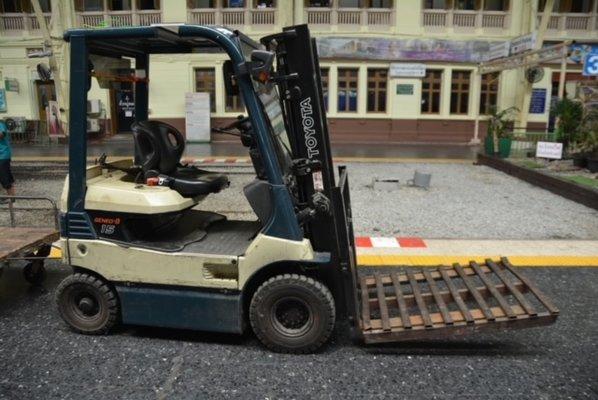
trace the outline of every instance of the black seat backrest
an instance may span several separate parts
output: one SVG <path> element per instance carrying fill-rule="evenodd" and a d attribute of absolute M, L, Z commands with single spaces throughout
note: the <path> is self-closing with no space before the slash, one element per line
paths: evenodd
<path fill-rule="evenodd" d="M 132 127 L 138 158 L 138 162 L 144 172 L 154 170 L 167 175 L 175 172 L 185 148 L 185 143 L 183 135 L 174 127 L 163 122 L 157 121 L 141 121 L 133 124 Z"/>

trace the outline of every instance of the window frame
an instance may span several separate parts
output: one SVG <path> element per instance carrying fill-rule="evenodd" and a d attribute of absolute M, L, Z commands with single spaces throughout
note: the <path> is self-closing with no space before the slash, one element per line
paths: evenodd
<path fill-rule="evenodd" d="M 385 114 L 388 112 L 388 89 L 389 73 L 388 68 L 376 67 L 367 67 L 366 92 L 366 113 Z M 384 105 L 383 109 L 380 109 L 379 102 L 381 98 L 379 96 L 383 91 Z M 382 72 L 386 75 L 382 78 L 378 76 L 370 76 L 370 72 L 378 73 Z M 373 109 L 370 109 L 370 95 L 373 91 L 374 100 Z M 370 83 L 374 84 L 373 88 L 370 87 Z M 383 88 L 380 87 L 383 82 Z"/>
<path fill-rule="evenodd" d="M 500 80 L 501 76 L 500 72 L 493 72 L 489 73 L 480 75 L 480 86 L 479 109 L 479 115 L 490 115 L 492 107 L 497 107 L 499 98 L 500 84 Z M 494 103 L 488 101 L 488 98 L 494 98 Z M 493 85 L 497 89 L 492 90 Z M 490 76 L 493 79 L 489 79 Z"/>
<path fill-rule="evenodd" d="M 469 105 L 471 100 L 472 70 L 455 69 L 451 69 L 451 76 L 450 99 L 449 115 L 468 115 L 470 111 Z M 456 94 L 457 100 L 454 112 L 454 107 L 453 94 Z M 463 74 L 467 74 L 467 79 L 462 79 Z M 455 83 L 457 86 L 456 91 L 454 87 Z M 465 106 L 465 112 L 461 111 Z M 459 75 L 456 79 L 455 74 Z"/>
<path fill-rule="evenodd" d="M 442 111 L 442 98 L 443 82 L 445 70 L 441 68 L 426 68 L 426 76 L 423 77 L 421 82 L 420 105 L 420 115 L 439 115 Z M 433 107 L 434 103 L 433 98 L 435 94 L 438 96 L 438 110 L 434 111 Z M 424 98 L 427 98 L 427 110 L 424 110 Z M 429 84 L 429 89 L 424 89 L 424 84 Z M 435 83 L 439 85 L 438 89 L 433 88 Z M 438 77 L 434 75 L 438 73 Z"/>
<path fill-rule="evenodd" d="M 208 92 L 210 95 L 210 112 L 215 114 L 216 110 L 216 68 L 212 67 L 193 67 L 194 85 L 194 93 L 203 92 Z M 198 72 L 201 71 L 205 72 L 210 71 L 212 72 L 212 78 L 211 80 L 212 86 L 211 90 L 198 90 Z"/>
<path fill-rule="evenodd" d="M 359 75 L 360 67 L 337 67 L 337 79 L 336 84 L 337 90 L 336 94 L 337 100 L 337 113 L 342 114 L 355 114 L 359 112 Z M 352 111 L 348 93 L 353 90 L 349 85 L 354 82 L 355 84 L 355 107 Z M 341 91 L 345 92 L 345 102 L 343 109 L 341 109 L 341 103 L 339 100 L 339 95 Z M 354 71 L 356 76 L 350 76 L 346 73 Z M 341 82 L 344 82 L 343 86 L 341 86 Z M 345 75 L 341 73 L 345 71 Z M 350 78 L 347 80 L 344 78 Z"/>

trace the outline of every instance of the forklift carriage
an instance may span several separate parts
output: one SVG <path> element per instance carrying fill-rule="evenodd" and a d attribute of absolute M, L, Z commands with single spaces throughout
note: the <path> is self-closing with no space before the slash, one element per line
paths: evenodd
<path fill-rule="evenodd" d="M 60 314 L 71 328 L 85 334 L 104 334 L 117 323 L 236 333 L 243 333 L 248 322 L 260 341 L 274 351 L 302 353 L 314 351 L 329 339 L 338 317 L 347 317 L 353 338 L 369 343 L 414 339 L 475 331 L 487 326 L 536 326 L 554 322 L 559 311 L 530 283 L 510 268 L 507 262 L 440 268 L 432 272 L 357 276 L 347 168 L 333 169 L 316 46 L 306 25 L 294 26 L 256 42 L 238 32 L 223 28 L 187 25 L 160 26 L 67 31 L 65 38 L 70 44 L 70 101 L 69 172 L 61 203 L 61 240 L 64 261 L 75 271 L 60 284 L 56 294 Z M 195 208 L 207 196 L 216 196 L 230 184 L 226 175 L 180 164 L 185 144 L 179 130 L 161 121 L 148 121 L 148 94 L 150 54 L 224 52 L 229 56 L 223 67 L 227 95 L 240 94 L 249 115 L 214 131 L 236 135 L 247 148 L 257 177 L 242 190 L 258 219 L 254 221 L 228 220 L 225 216 Z M 135 144 L 135 160 L 108 162 L 104 155 L 94 166 L 86 167 L 86 102 L 92 76 L 107 77 L 114 66 L 124 65 L 134 59 L 135 121 L 132 127 Z"/>

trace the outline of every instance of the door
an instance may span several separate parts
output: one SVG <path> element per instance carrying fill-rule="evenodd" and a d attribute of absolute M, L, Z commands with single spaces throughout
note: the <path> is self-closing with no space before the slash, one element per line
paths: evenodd
<path fill-rule="evenodd" d="M 46 81 L 36 80 L 35 83 L 37 99 L 39 120 L 40 120 L 40 127 L 39 132 L 47 132 L 47 125 L 48 117 L 47 113 L 50 106 L 50 102 L 56 102 L 56 95 L 55 86 L 53 81 Z"/>
<path fill-rule="evenodd" d="M 131 126 L 135 121 L 135 104 L 133 83 L 129 82 L 121 82 L 118 88 L 112 90 L 112 115 L 117 117 L 113 119 L 113 131 L 116 133 L 131 133 Z"/>

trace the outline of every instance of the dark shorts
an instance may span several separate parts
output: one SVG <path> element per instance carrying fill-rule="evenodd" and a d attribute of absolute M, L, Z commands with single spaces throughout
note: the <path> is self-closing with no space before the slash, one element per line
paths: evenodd
<path fill-rule="evenodd" d="M 10 160 L 0 160 L 0 185 L 5 189 L 9 189 L 13 186 L 14 182 L 14 178 L 11 171 Z"/>

